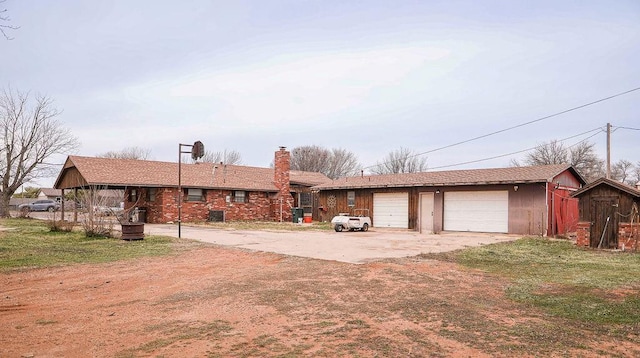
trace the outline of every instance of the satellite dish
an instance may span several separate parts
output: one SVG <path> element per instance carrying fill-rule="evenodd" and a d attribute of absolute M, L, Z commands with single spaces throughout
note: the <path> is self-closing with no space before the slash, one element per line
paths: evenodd
<path fill-rule="evenodd" d="M 191 156 L 193 160 L 196 160 L 201 158 L 205 155 L 204 147 L 203 143 L 200 141 L 196 141 L 193 145 L 191 152 Z"/>

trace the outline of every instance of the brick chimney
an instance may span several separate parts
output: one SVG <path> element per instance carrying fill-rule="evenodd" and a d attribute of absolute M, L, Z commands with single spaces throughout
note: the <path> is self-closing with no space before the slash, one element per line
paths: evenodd
<path fill-rule="evenodd" d="M 276 213 L 275 217 L 276 221 L 280 221 L 280 217 L 282 217 L 282 222 L 291 221 L 292 217 L 291 211 L 293 204 L 293 198 L 290 192 L 290 152 L 286 150 L 286 147 L 279 147 L 279 150 L 275 152 L 274 165 L 274 183 L 279 192 L 275 199 Z"/>

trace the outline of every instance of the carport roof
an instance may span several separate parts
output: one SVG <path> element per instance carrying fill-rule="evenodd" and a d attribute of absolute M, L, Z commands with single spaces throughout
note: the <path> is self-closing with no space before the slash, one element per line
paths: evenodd
<path fill-rule="evenodd" d="M 69 156 L 55 183 L 55 188 L 64 189 L 78 188 L 86 186 L 106 186 L 114 188 L 133 186 L 158 187 L 178 187 L 178 163 L 142 160 L 105 158 L 74 156 Z M 181 167 L 181 183 L 183 187 L 218 189 L 231 189 L 273 192 L 278 191 L 274 183 L 274 169 L 245 166 L 206 163 L 183 163 Z M 295 171 L 290 171 L 290 183 L 311 186 L 325 182 L 329 180 L 324 174 Z"/>
<path fill-rule="evenodd" d="M 506 184 L 529 183 L 550 182 L 557 176 L 567 170 L 571 171 L 581 183 L 585 185 L 585 180 L 573 167 L 567 164 L 559 164 L 555 165 L 532 166 L 500 168 L 443 171 L 431 172 L 407 173 L 363 176 L 340 178 L 312 188 L 320 191 L 324 190 L 370 188 L 431 186 L 485 185 L 490 184 Z"/>

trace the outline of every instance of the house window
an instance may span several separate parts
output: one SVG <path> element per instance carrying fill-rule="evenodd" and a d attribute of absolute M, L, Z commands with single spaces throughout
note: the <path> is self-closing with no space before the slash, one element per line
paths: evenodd
<path fill-rule="evenodd" d="M 147 196 L 146 201 L 149 202 L 154 202 L 156 199 L 156 193 L 157 189 L 155 188 L 148 188 L 147 191 Z"/>
<path fill-rule="evenodd" d="M 138 195 L 137 190 L 138 189 L 131 189 L 129 193 L 129 201 L 134 203 L 137 202 Z"/>
<path fill-rule="evenodd" d="M 204 193 L 203 189 L 198 189 L 190 188 L 188 189 L 187 190 L 187 201 L 204 201 Z"/>
<path fill-rule="evenodd" d="M 310 193 L 300 193 L 300 206 L 303 207 L 311 207 L 312 205 L 312 194 Z"/>
<path fill-rule="evenodd" d="M 355 205 L 355 191 L 348 191 L 347 194 L 347 203 L 349 207 L 354 207 Z"/>
<path fill-rule="evenodd" d="M 244 191 L 234 191 L 234 199 L 233 201 L 237 203 L 245 203 L 246 201 L 246 192 Z"/>

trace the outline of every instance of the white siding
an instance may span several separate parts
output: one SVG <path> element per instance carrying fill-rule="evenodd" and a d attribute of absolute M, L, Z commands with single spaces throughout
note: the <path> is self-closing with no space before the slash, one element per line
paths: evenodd
<path fill-rule="evenodd" d="M 450 231 L 462 231 L 508 233 L 508 191 L 461 191 L 459 192 L 444 192 L 444 221 L 443 225 L 445 230 Z"/>
<path fill-rule="evenodd" d="M 405 193 L 373 193 L 373 220 L 372 224 L 375 227 L 408 228 L 408 193 L 404 192 Z"/>

